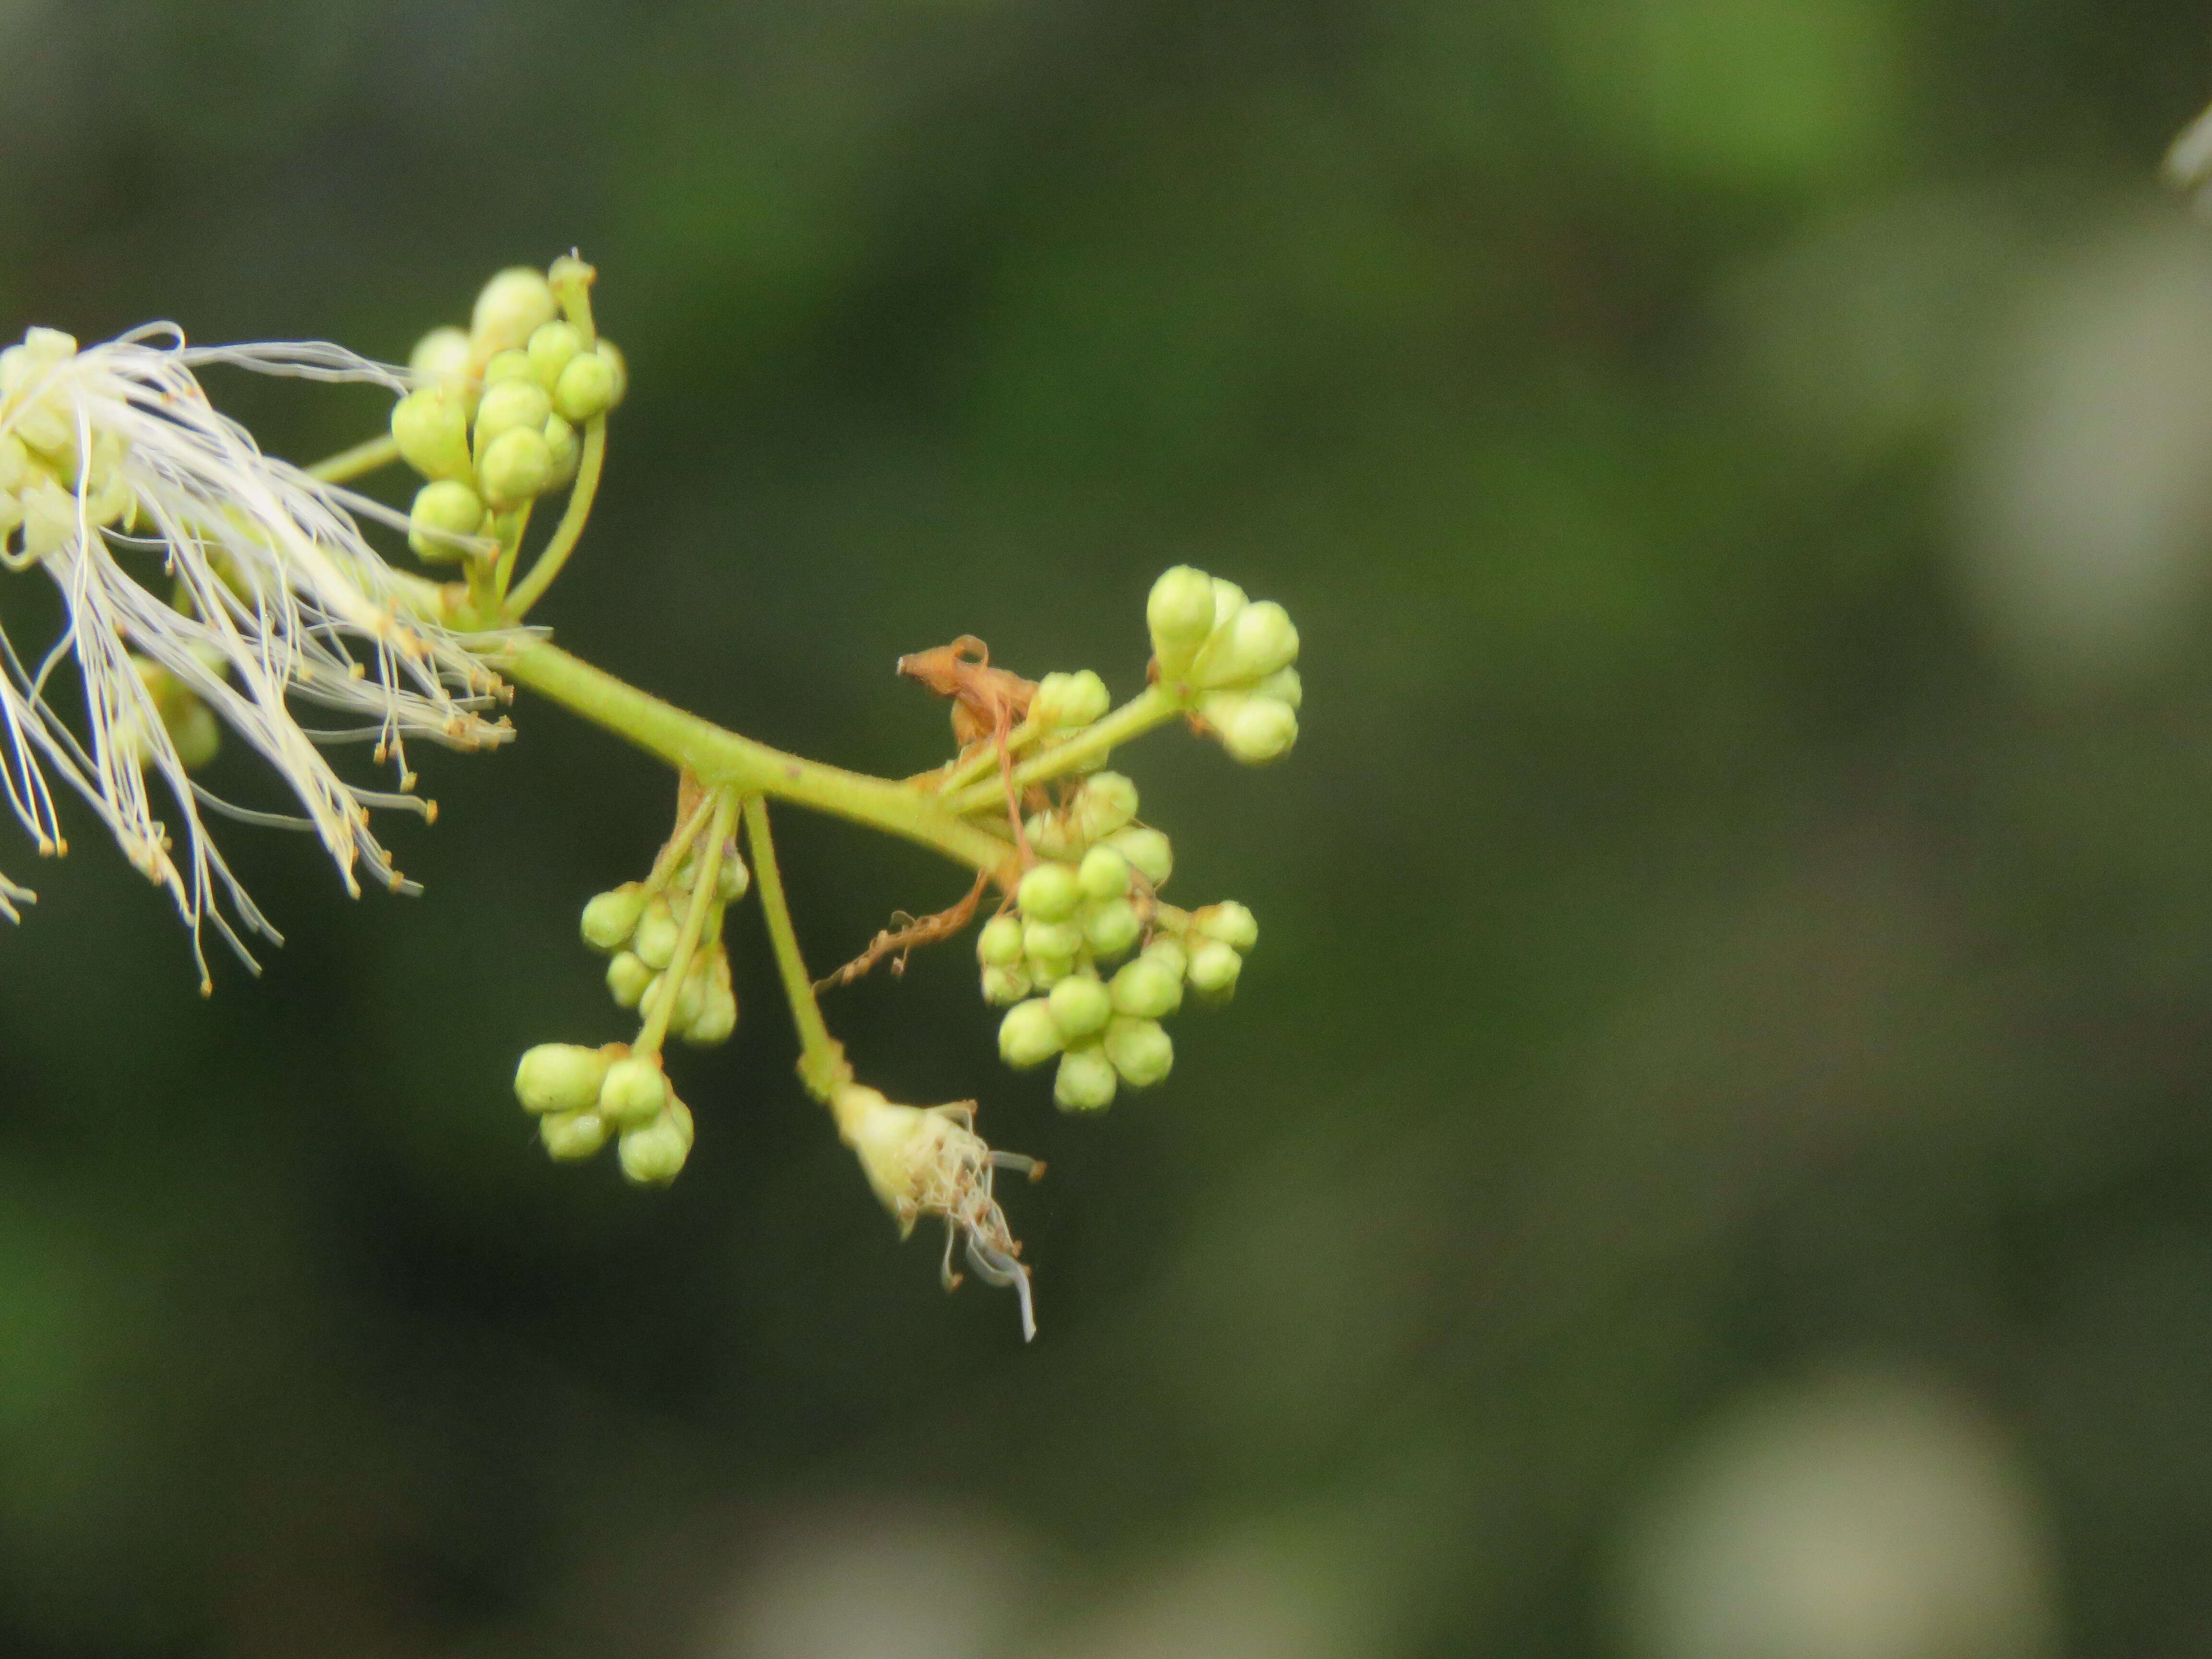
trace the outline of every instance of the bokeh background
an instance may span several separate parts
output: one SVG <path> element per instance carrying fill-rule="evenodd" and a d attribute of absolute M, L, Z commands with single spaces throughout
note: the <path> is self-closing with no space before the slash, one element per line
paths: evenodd
<path fill-rule="evenodd" d="M 979 1097 L 992 1138 L 1052 1162 L 1010 1205 L 1037 1269 L 1043 1334 L 1024 1351 L 1004 1294 L 939 1292 L 933 1243 L 902 1247 L 799 1088 L 755 923 L 740 920 L 741 1040 L 684 1065 L 699 1151 L 665 1194 L 546 1163 L 507 1087 L 523 1046 L 625 1034 L 573 931 L 584 898 L 643 867 L 670 805 L 653 765 L 526 697 L 511 751 L 428 763 L 441 822 L 392 830 L 424 898 L 345 901 L 312 844 L 244 830 L 228 848 L 290 942 L 203 1002 L 174 920 L 88 827 L 57 867 L 0 835 L 0 863 L 43 898 L 0 942 L 0 1651 L 10 1656 L 667 1656 L 686 1659 L 1302 1659 L 1483 1653 L 1640 1659 L 2031 1659 L 2212 1650 L 2212 229 L 2154 188 L 2159 153 L 2212 89 L 2212 15 L 2179 0 L 760 0 L 743 5 L 491 0 L 0 0 L 0 333 L 45 323 L 93 337 L 164 316 L 204 340 L 329 337 L 396 359 L 499 266 L 582 247 L 635 375 L 586 553 L 542 612 L 564 643 L 750 734 L 872 770 L 916 771 L 944 752 L 944 710 L 890 676 L 894 656 L 971 630 L 1024 670 L 1092 666 L 1133 690 L 1151 576 L 1188 559 L 1285 602 L 1304 629 L 1305 737 L 1290 763 L 1255 774 L 1171 732 L 1122 757 L 1180 851 L 1176 897 L 1244 899 L 1264 930 L 1232 1011 L 1181 1019 L 1173 1079 L 1082 1122 L 999 1066 L 964 945 L 834 999 L 864 1073 L 904 1099 Z M 787 811 L 781 832 L 803 933 L 823 967 L 961 882 L 923 854 Z M 374 397 L 231 380 L 216 390 L 278 452 L 306 459 L 377 429 Z M 0 581 L 8 629 L 36 636 L 54 610 L 29 579 Z"/>

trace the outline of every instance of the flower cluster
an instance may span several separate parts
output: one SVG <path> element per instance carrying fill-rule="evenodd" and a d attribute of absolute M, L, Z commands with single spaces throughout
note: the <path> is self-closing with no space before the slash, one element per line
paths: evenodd
<path fill-rule="evenodd" d="M 1148 598 L 1147 617 L 1155 652 L 1153 671 L 1157 682 L 1173 688 L 1180 702 L 1194 709 L 1198 726 L 1219 739 L 1232 757 L 1249 764 L 1266 763 L 1286 755 L 1297 739 L 1303 688 L 1294 665 L 1300 649 L 1297 632 L 1283 606 L 1272 601 L 1250 601 L 1237 585 L 1187 566 L 1171 568 L 1157 580 Z"/>

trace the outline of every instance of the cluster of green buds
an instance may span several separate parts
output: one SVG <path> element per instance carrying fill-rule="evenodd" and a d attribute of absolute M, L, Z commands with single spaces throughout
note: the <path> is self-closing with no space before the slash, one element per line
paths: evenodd
<path fill-rule="evenodd" d="M 1188 566 L 1176 566 L 1161 575 L 1148 595 L 1147 611 L 1157 683 L 1168 686 L 1234 758 L 1251 765 L 1280 759 L 1296 743 L 1302 694 L 1296 663 L 1299 647 L 1298 632 L 1283 606 L 1273 601 L 1251 601 L 1237 585 Z"/>
<path fill-rule="evenodd" d="M 577 476 L 585 431 L 622 400 L 628 380 L 621 353 L 592 331 L 587 310 L 562 303 L 563 287 L 589 283 L 588 267 L 562 259 L 547 272 L 521 267 L 500 272 L 479 293 L 470 328 L 441 327 L 422 337 L 410 358 L 414 390 L 395 404 L 390 425 L 400 456 L 429 481 L 416 495 L 410 516 L 410 546 L 427 562 L 458 562 L 494 528 L 496 517 L 525 508 L 538 496 L 568 486 Z"/>
<path fill-rule="evenodd" d="M 133 516 L 136 502 L 124 472 L 125 442 L 111 429 L 94 433 L 87 453 L 80 453 L 81 433 L 64 398 L 52 384 L 56 372 L 78 352 L 75 337 L 53 329 L 32 328 L 21 343 L 0 350 L 0 556 L 14 568 L 43 559 L 67 544 L 79 534 L 81 509 L 93 526 L 118 526 Z"/>
<path fill-rule="evenodd" d="M 607 985 L 618 1007 L 640 1012 L 642 1023 L 635 1042 L 592 1048 L 559 1043 L 540 1044 L 524 1054 L 514 1080 L 517 1097 L 526 1109 L 540 1115 L 540 1137 L 551 1157 L 565 1162 L 589 1158 L 617 1134 L 623 1174 L 640 1184 L 666 1184 L 681 1171 L 693 1144 L 693 1119 L 665 1078 L 659 1049 L 668 1035 L 696 1047 L 719 1046 L 735 1031 L 738 1012 L 724 936 L 726 911 L 748 892 L 751 877 L 730 833 L 730 816 L 710 799 L 698 801 L 647 877 L 596 895 L 583 907 L 580 931 L 586 945 L 608 957 Z"/>

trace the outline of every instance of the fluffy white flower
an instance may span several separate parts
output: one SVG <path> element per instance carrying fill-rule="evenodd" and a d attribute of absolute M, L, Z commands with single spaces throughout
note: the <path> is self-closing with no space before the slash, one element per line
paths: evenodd
<path fill-rule="evenodd" d="M 277 937 L 230 873 L 203 823 L 203 810 L 299 825 L 228 805 L 192 782 L 135 657 L 149 660 L 204 702 L 281 775 L 352 891 L 358 866 L 387 885 L 399 884 L 388 855 L 368 827 L 369 806 L 428 808 L 408 794 L 369 792 L 343 781 L 321 751 L 331 741 L 372 738 L 410 787 L 403 745 L 410 736 L 468 749 L 502 740 L 509 728 L 483 717 L 499 687 L 456 635 L 409 611 L 403 577 L 387 567 L 362 533 L 362 517 L 404 526 L 404 518 L 264 454 L 246 428 L 213 410 L 194 373 L 216 362 L 260 372 L 407 388 L 398 374 L 321 343 L 189 349 L 173 325 L 155 325 L 82 350 L 70 336 L 40 329 L 0 355 L 0 566 L 11 574 L 42 569 L 59 588 L 67 617 L 57 640 L 33 660 L 7 637 L 8 586 L 0 580 L 0 788 L 44 854 L 66 849 L 52 791 L 55 778 L 88 800 L 134 866 L 171 893 L 198 939 L 210 923 L 250 962 L 237 929 L 219 906 L 225 901 L 246 928 Z M 53 702 L 58 673 L 73 663 L 83 702 L 74 724 Z M 303 726 L 294 705 L 319 705 L 354 717 L 343 730 Z M 147 780 L 160 777 L 177 823 L 158 814 Z M 0 882 L 0 907 L 25 894 Z"/>

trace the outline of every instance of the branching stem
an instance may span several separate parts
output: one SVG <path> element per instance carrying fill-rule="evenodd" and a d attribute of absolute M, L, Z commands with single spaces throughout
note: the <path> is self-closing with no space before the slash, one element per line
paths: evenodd
<path fill-rule="evenodd" d="M 778 969 L 800 1044 L 799 1074 L 809 1091 L 827 1106 L 853 1075 L 842 1046 L 829 1034 L 795 934 L 775 854 L 765 799 L 757 793 L 745 798 L 744 810 L 761 904 Z"/>

